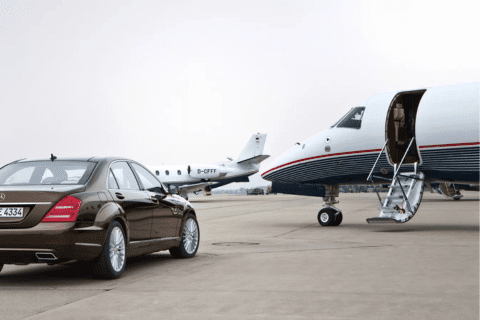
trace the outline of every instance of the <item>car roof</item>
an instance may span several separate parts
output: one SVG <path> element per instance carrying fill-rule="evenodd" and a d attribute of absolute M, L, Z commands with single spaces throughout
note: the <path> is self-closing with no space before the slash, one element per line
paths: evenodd
<path fill-rule="evenodd" d="M 122 157 L 97 157 L 93 156 L 95 157 L 59 157 L 54 160 L 55 161 L 75 161 L 96 162 L 110 162 L 116 160 L 121 160 L 132 161 L 132 160 Z M 51 158 L 24 158 L 26 159 L 21 159 L 13 162 L 17 163 L 29 162 L 42 161 L 52 161 Z"/>

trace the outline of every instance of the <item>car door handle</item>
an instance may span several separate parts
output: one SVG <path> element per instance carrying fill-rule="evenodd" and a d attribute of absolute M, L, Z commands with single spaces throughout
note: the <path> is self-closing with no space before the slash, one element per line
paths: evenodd
<path fill-rule="evenodd" d="M 150 197 L 151 201 L 155 202 L 153 203 L 157 203 L 160 201 L 155 197 Z"/>
<path fill-rule="evenodd" d="M 124 199 L 125 198 L 121 193 L 117 192 L 115 194 L 118 199 Z"/>

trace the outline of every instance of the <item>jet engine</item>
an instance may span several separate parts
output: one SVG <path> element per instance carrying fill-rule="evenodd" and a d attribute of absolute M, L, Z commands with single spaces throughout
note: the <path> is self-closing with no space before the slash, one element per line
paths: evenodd
<path fill-rule="evenodd" d="M 193 178 L 206 180 L 218 178 L 226 175 L 227 171 L 225 167 L 216 165 L 189 165 L 187 169 L 188 174 Z"/>

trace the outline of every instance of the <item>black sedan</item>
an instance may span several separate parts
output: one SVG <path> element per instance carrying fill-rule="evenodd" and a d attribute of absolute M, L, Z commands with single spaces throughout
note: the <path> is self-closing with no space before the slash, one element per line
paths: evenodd
<path fill-rule="evenodd" d="M 41 263 L 56 264 L 71 261 L 90 261 L 96 274 L 106 278 L 119 278 L 125 269 L 126 258 L 168 249 L 174 258 L 189 258 L 194 256 L 198 249 L 200 234 L 195 212 L 189 202 L 177 195 L 171 194 L 151 172 L 135 161 L 121 158 L 57 158 L 53 156 L 49 159 L 19 160 L 0 168 L 0 271 L 4 264 L 18 264 Z"/>

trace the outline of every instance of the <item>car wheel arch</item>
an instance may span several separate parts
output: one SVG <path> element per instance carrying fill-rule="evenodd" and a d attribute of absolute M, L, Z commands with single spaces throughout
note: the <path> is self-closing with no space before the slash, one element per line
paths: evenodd
<path fill-rule="evenodd" d="M 126 236 L 126 240 L 125 238 L 127 244 L 129 243 L 130 239 L 129 229 L 127 228 L 127 224 L 123 216 L 117 216 L 110 222 L 112 223 L 115 221 L 119 222 L 124 230 Z"/>
<path fill-rule="evenodd" d="M 121 207 L 117 203 L 109 202 L 104 205 L 98 212 L 95 218 L 94 225 L 95 226 L 108 230 L 113 221 L 118 221 L 122 226 L 126 235 L 126 240 L 128 244 L 130 237 L 130 231 L 127 226 L 128 225 L 125 217 L 125 213 Z"/>
<path fill-rule="evenodd" d="M 183 215 L 181 225 L 179 231 L 179 237 L 181 238 L 183 237 L 184 227 L 185 229 L 185 224 L 187 220 L 189 214 L 192 214 L 195 218 L 195 219 L 197 218 L 196 214 L 194 210 L 190 209 L 191 210 L 186 210 Z"/>

